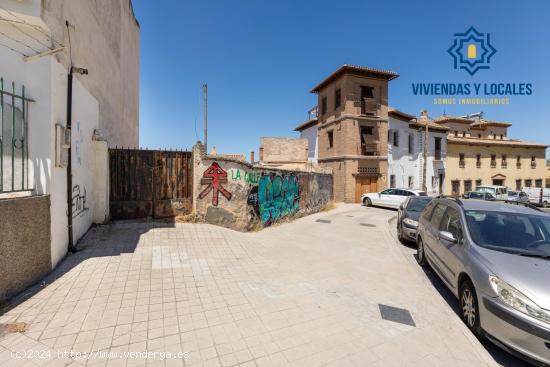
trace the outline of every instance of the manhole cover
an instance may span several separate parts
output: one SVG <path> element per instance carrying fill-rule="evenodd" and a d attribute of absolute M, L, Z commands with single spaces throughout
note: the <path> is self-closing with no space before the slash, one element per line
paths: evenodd
<path fill-rule="evenodd" d="M 370 227 L 376 227 L 375 225 L 367 223 L 360 223 L 361 226 Z"/>
<path fill-rule="evenodd" d="M 400 323 L 416 327 L 415 323 L 409 311 L 405 309 L 390 306 L 381 304 L 379 306 L 380 312 L 382 319 L 386 320 Z"/>
<path fill-rule="evenodd" d="M 331 223 L 331 222 L 330 220 L 318 219 L 317 218 L 316 222 L 323 223 Z"/>

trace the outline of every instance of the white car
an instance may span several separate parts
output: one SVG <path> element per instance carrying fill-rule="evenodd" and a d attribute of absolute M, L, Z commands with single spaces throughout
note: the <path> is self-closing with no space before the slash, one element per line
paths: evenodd
<path fill-rule="evenodd" d="M 410 196 L 428 196 L 425 192 L 417 190 L 409 189 L 391 188 L 382 191 L 378 193 L 366 193 L 362 195 L 361 201 L 363 205 L 368 206 L 379 206 L 398 209 L 401 204 Z"/>

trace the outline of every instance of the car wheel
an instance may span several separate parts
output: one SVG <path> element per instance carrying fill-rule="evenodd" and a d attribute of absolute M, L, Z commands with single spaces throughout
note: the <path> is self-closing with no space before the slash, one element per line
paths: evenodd
<path fill-rule="evenodd" d="M 422 238 L 418 237 L 417 242 L 417 252 L 416 259 L 419 265 L 423 266 L 421 267 L 426 267 L 428 264 L 426 259 L 425 250 Z"/>
<path fill-rule="evenodd" d="M 402 232 L 402 227 L 399 223 L 397 227 L 398 240 L 402 243 L 404 242 L 404 238 Z"/>
<path fill-rule="evenodd" d="M 465 324 L 472 332 L 477 338 L 481 338 L 483 335 L 480 323 L 479 310 L 477 297 L 476 293 L 475 288 L 471 280 L 466 280 L 460 285 L 459 294 L 461 317 Z"/>
<path fill-rule="evenodd" d="M 372 206 L 372 202 L 370 198 L 368 198 L 368 197 L 364 199 L 363 202 L 364 205 L 369 207 Z"/>

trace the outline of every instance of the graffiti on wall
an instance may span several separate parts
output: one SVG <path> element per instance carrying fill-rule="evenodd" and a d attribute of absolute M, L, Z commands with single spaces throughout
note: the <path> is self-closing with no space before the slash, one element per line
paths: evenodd
<path fill-rule="evenodd" d="M 298 177 L 294 174 L 280 174 L 270 173 L 268 174 L 263 174 L 259 180 L 258 185 L 252 187 L 248 197 L 248 204 L 252 206 L 256 214 L 260 219 L 263 225 L 269 225 L 278 220 L 285 217 L 296 213 L 300 208 L 300 203 L 299 184 Z"/>
<path fill-rule="evenodd" d="M 228 182 L 227 172 L 222 169 L 217 162 L 213 162 L 210 167 L 206 169 L 201 180 L 201 185 L 206 185 L 203 191 L 199 194 L 199 198 L 204 199 L 212 191 L 212 206 L 218 206 L 219 199 L 218 197 L 220 193 L 225 197 L 228 201 L 231 200 L 232 194 L 224 188 L 222 184 L 227 184 Z"/>
<path fill-rule="evenodd" d="M 72 193 L 72 214 L 74 219 L 79 216 L 85 212 L 89 209 L 86 205 L 86 188 L 83 189 L 83 192 L 81 192 L 80 185 L 77 184 L 73 186 Z"/>
<path fill-rule="evenodd" d="M 259 182 L 262 176 L 262 173 L 258 171 L 248 171 L 237 169 L 233 169 L 229 172 L 231 173 L 231 178 L 232 180 L 241 181 L 248 184 L 253 185 L 258 185 Z"/>

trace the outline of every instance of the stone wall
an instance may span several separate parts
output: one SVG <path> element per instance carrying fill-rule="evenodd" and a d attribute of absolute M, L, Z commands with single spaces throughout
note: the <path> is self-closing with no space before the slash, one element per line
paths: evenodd
<path fill-rule="evenodd" d="M 268 168 L 218 156 L 205 155 L 202 145 L 198 143 L 194 149 L 194 183 L 193 187 L 194 207 L 196 214 L 204 217 L 206 222 L 243 231 L 268 226 L 274 223 L 291 217 L 304 215 L 320 211 L 332 201 L 332 174 L 325 170 L 321 172 L 288 170 Z"/>
<path fill-rule="evenodd" d="M 46 195 L 8 199 L 0 199 L 0 206 L 0 302 L 4 301 L 37 282 L 51 270 L 50 223 L 50 197 Z"/>

